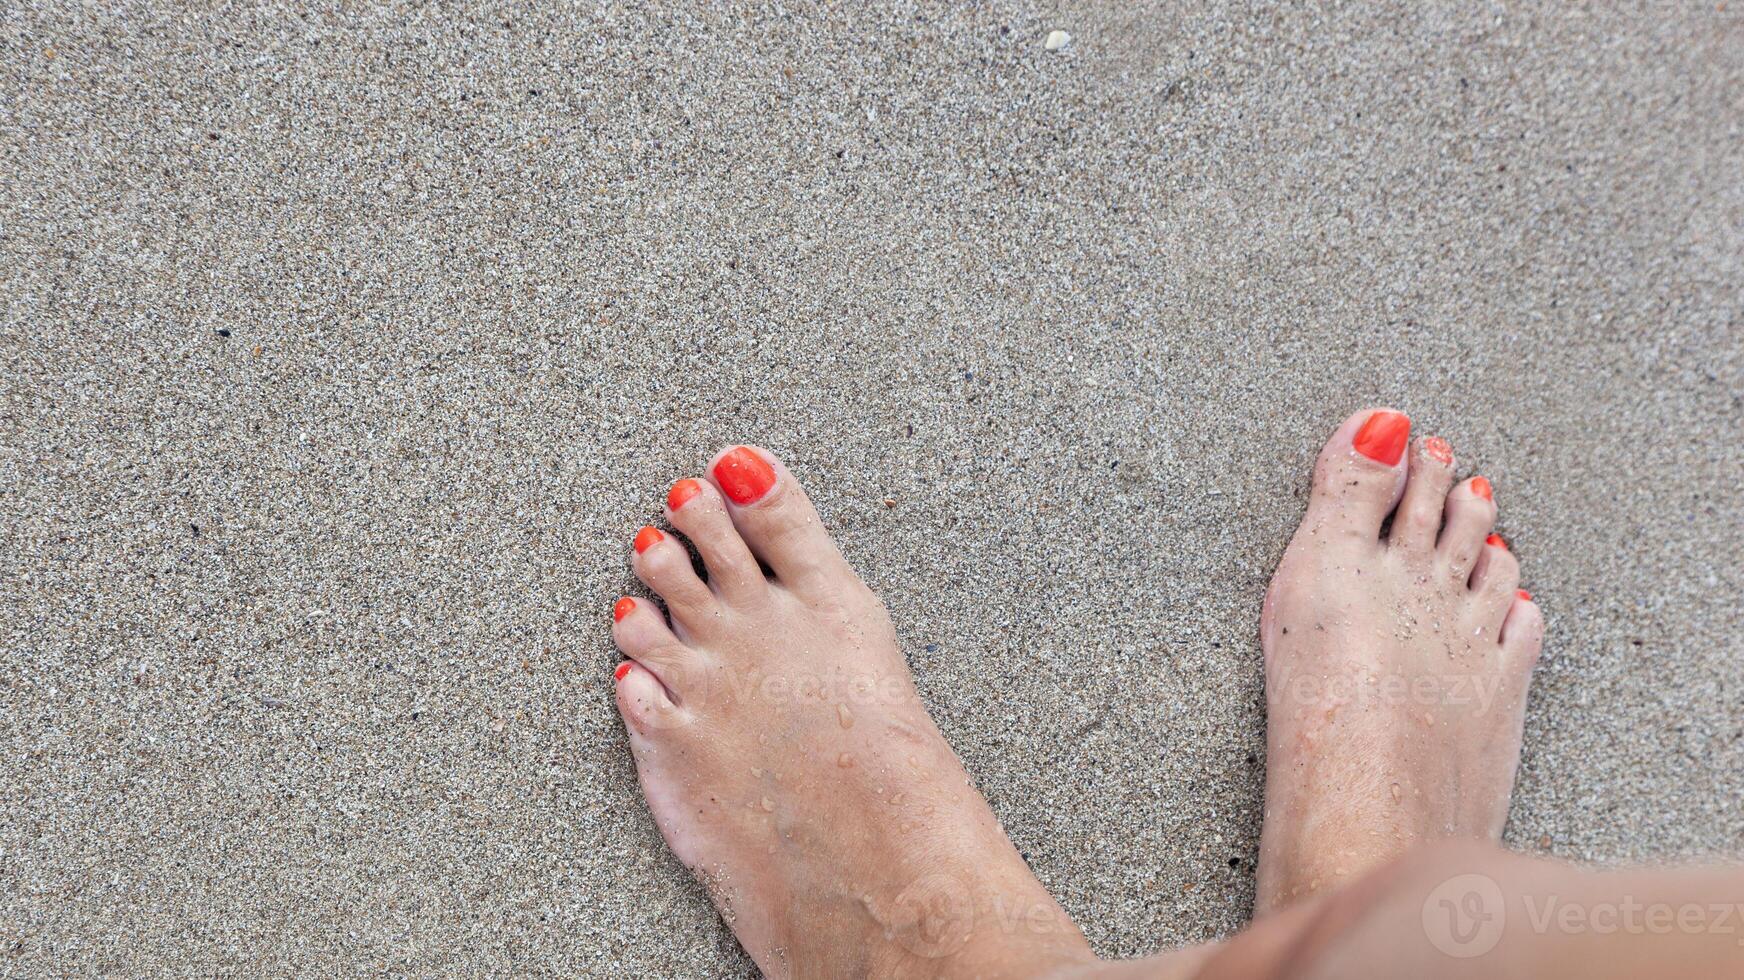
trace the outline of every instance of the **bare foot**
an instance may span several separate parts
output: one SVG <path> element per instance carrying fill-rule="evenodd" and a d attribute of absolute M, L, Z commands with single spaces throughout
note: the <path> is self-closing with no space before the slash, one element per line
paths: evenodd
<path fill-rule="evenodd" d="M 668 494 L 667 516 L 702 556 L 708 580 L 698 577 L 684 543 L 648 527 L 635 538 L 634 572 L 665 603 L 671 622 L 652 601 L 625 598 L 615 608 L 614 640 L 628 658 L 616 672 L 617 696 L 644 791 L 658 826 L 680 860 L 699 877 L 745 949 L 768 977 L 1027 975 L 1092 960 L 1082 936 L 1030 872 L 920 703 L 884 608 L 845 563 L 800 487 L 780 463 L 759 448 L 735 447 L 716 457 L 705 480 L 681 480 Z"/>
<path fill-rule="evenodd" d="M 1490 532 L 1497 514 L 1489 482 L 1480 476 L 1454 484 L 1452 449 L 1437 437 L 1408 443 L 1410 422 L 1401 412 L 1363 410 L 1346 421 L 1319 455 L 1309 507 L 1270 586 L 1261 620 L 1268 700 L 1268 771 L 1257 902 L 1262 912 L 1338 884 L 1424 841 L 1443 838 L 1498 839 L 1505 818 L 1520 750 L 1525 694 L 1543 636 L 1543 619 L 1527 593 L 1517 590 L 1520 567 L 1503 540 Z"/>

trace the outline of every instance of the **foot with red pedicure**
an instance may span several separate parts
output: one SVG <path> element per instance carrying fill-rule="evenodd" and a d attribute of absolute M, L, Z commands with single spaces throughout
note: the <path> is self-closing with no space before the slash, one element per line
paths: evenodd
<path fill-rule="evenodd" d="M 697 875 L 748 953 L 768 977 L 1029 976 L 1094 961 L 1083 938 L 1026 867 L 920 702 L 884 609 L 839 553 L 802 488 L 779 462 L 761 449 L 733 446 L 705 468 L 707 480 L 682 479 L 667 493 L 667 517 L 701 557 L 707 579 L 696 574 L 689 549 L 677 536 L 646 529 L 635 538 L 634 572 L 667 606 L 624 599 L 614 609 L 613 638 L 628 659 L 615 674 L 617 697 L 644 792 L 659 829 L 680 860 Z"/>
<path fill-rule="evenodd" d="M 1261 619 L 1268 706 L 1267 780 L 1257 902 L 1262 913 L 1334 888 L 1423 842 L 1441 838 L 1499 839 L 1520 752 L 1525 695 L 1544 632 L 1540 610 L 1519 584 L 1519 565 L 1501 537 L 1490 532 L 1496 517 L 1493 487 L 1483 476 L 1455 483 L 1453 447 L 1437 436 L 1410 443 L 1410 420 L 1401 412 L 1370 409 L 1349 418 L 1320 453 L 1310 503 L 1268 590 Z"/>

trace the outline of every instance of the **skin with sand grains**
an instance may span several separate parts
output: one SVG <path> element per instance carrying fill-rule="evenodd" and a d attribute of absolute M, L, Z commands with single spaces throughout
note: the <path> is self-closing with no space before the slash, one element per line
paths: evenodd
<path fill-rule="evenodd" d="M 1096 967 L 1084 938 L 1026 867 L 919 702 L 884 609 L 843 560 L 801 487 L 773 456 L 741 445 L 720 453 L 701 478 L 680 479 L 667 494 L 667 518 L 700 557 L 708 578 L 699 577 L 682 539 L 647 527 L 634 538 L 632 567 L 667 610 L 625 597 L 613 608 L 614 638 L 628 659 L 615 672 L 617 698 L 647 801 L 668 844 L 705 886 L 747 951 L 768 976 L 1037 975 Z M 1534 606 L 1516 595 L 1518 568 L 1504 547 L 1484 543 L 1494 519 L 1494 500 L 1482 478 L 1454 484 L 1452 447 L 1434 437 L 1410 446 L 1410 421 L 1401 413 L 1379 409 L 1351 417 L 1322 451 L 1309 510 L 1274 580 L 1263 614 L 1271 740 L 1260 903 L 1278 909 L 1384 861 L 1418 841 L 1444 837 L 1495 839 L 1519 747 L 1520 706 L 1542 626 Z M 1188 951 L 1151 964 L 1153 976 L 1187 968 L 1203 951 Z M 1457 681 L 1485 693 L 1480 710 L 1452 695 Z"/>
<path fill-rule="evenodd" d="M 667 495 L 668 518 L 700 554 L 709 579 L 699 579 L 684 545 L 671 536 L 638 537 L 632 560 L 637 575 L 667 606 L 637 602 L 614 620 L 614 636 L 628 659 L 615 680 L 641 783 L 657 823 L 676 854 L 702 881 L 747 951 L 768 976 L 900 975 L 964 963 L 985 974 L 1092 960 L 1076 927 L 1030 873 L 920 704 L 882 604 L 859 581 L 826 534 L 803 490 L 772 456 L 742 445 L 721 453 L 702 479 L 680 480 Z"/>
<path fill-rule="evenodd" d="M 1378 410 L 1352 415 L 1319 455 L 1309 508 L 1268 590 L 1260 627 L 1267 677 L 1268 769 L 1258 903 L 1262 912 L 1336 886 L 1426 841 L 1447 838 L 1492 841 L 1499 837 L 1519 756 L 1526 690 L 1542 641 L 1542 616 L 1519 586 L 1519 564 L 1492 530 L 1496 514 L 1492 487 L 1482 476 L 1456 482 L 1452 446 L 1435 436 L 1410 444 L 1410 421 L 1402 412 Z"/>

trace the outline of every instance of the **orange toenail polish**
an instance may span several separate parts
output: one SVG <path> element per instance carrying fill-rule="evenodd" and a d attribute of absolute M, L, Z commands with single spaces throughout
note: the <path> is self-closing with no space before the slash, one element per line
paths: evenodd
<path fill-rule="evenodd" d="M 1479 476 L 1471 479 L 1470 486 L 1473 494 L 1486 500 L 1493 500 L 1493 489 L 1491 483 L 1485 477 Z"/>
<path fill-rule="evenodd" d="M 621 621 L 634 610 L 636 603 L 631 597 L 622 597 L 614 604 L 613 611 L 613 615 L 614 621 Z"/>
<path fill-rule="evenodd" d="M 1388 466 L 1396 465 L 1402 456 L 1409 434 L 1410 420 L 1405 414 L 1392 411 L 1380 411 L 1373 414 L 1362 426 L 1353 438 L 1353 447 L 1362 455 Z"/>
<path fill-rule="evenodd" d="M 668 510 L 675 512 L 696 496 L 702 492 L 702 484 L 694 479 L 684 479 L 677 482 L 670 488 L 667 499 Z"/>
<path fill-rule="evenodd" d="M 1506 550 L 1509 546 L 1505 539 L 1498 534 L 1493 533 L 1488 535 L 1485 541 L 1486 545 L 1497 547 Z"/>
<path fill-rule="evenodd" d="M 1424 444 L 1425 452 L 1433 459 L 1445 465 L 1451 465 L 1453 461 L 1453 452 L 1450 444 L 1444 439 L 1440 437 L 1429 437 Z"/>
<path fill-rule="evenodd" d="M 624 661 L 618 665 L 614 672 L 614 679 L 617 681 L 622 681 L 632 668 L 632 662 L 628 661 Z"/>
<path fill-rule="evenodd" d="M 1519 598 L 1526 601 L 1532 601 L 1533 597 L 1529 591 L 1520 588 L 1517 592 L 1518 599 Z"/>
<path fill-rule="evenodd" d="M 636 535 L 634 541 L 634 547 L 637 553 L 645 552 L 649 547 L 665 539 L 665 535 L 657 529 L 646 525 Z"/>
<path fill-rule="evenodd" d="M 743 505 L 751 503 L 763 497 L 773 486 L 776 479 L 775 472 L 768 462 L 752 450 L 741 446 L 733 449 L 723 455 L 713 468 L 714 478 L 728 497 L 736 504 Z"/>

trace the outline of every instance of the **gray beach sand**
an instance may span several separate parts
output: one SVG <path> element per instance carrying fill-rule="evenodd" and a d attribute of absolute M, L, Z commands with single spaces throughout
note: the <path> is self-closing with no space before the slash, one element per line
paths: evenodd
<path fill-rule="evenodd" d="M 0 17 L 0 641 L 0 973 L 527 973 L 690 977 L 753 973 L 646 815 L 610 696 L 609 606 L 633 585 L 626 544 L 672 482 L 732 441 L 767 445 L 805 479 L 850 559 L 889 604 L 926 700 L 1023 853 L 1103 953 L 1129 955 L 1231 934 L 1250 916 L 1264 764 L 1257 616 L 1265 584 L 1302 509 L 1312 454 L 1338 419 L 1368 402 L 1398 405 L 1496 483 L 1503 524 L 1550 619 L 1508 841 L 1523 850 L 1604 863 L 1744 850 L 1744 570 L 1744 180 L 1744 5 L 1449 4 L 1408 13 L 1186 5 L 817 5 L 788 2 L 658 13 L 635 5 L 395 5 L 357 16 L 175 5 L 45 3 Z"/>

